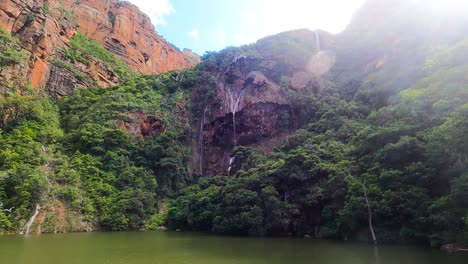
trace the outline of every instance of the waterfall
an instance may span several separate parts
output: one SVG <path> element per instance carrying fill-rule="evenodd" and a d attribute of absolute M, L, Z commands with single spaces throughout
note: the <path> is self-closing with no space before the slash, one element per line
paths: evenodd
<path fill-rule="evenodd" d="M 235 99 L 231 90 L 228 90 L 229 100 L 229 109 L 231 113 L 232 111 L 233 134 L 233 140 L 234 148 L 237 144 L 236 123 L 235 115 L 238 110 L 240 102 L 240 100 L 245 89 L 241 89 L 239 93 L 237 95 Z M 233 163 L 235 159 L 235 157 L 230 157 L 229 161 L 229 165 L 227 171 L 227 175 L 230 176 L 230 171 Z"/>
<path fill-rule="evenodd" d="M 236 157 L 230 157 L 228 169 L 227 172 L 229 177 L 230 175 L 230 173 L 233 162 L 234 164 L 235 158 Z"/>
<path fill-rule="evenodd" d="M 43 194 L 42 200 L 43 199 L 45 199 L 50 192 L 51 186 L 52 188 L 52 183 L 49 177 L 50 176 L 51 166 L 51 159 L 47 157 L 47 161 L 44 165 L 44 170 L 45 178 L 47 182 L 47 193 Z M 34 213 L 27 223 L 25 227 L 21 230 L 20 234 L 23 234 L 28 235 L 30 231 L 30 229 L 40 211 L 41 207 L 39 203 L 37 203 L 35 208 L 35 212 Z M 43 144 L 41 147 L 41 155 L 46 155 L 47 149 Z"/>
<path fill-rule="evenodd" d="M 199 143 L 198 141 L 199 147 L 199 152 L 200 150 L 199 157 L 199 167 L 200 175 L 204 174 L 203 173 L 203 144 L 204 128 L 204 124 L 206 120 L 206 115 L 208 108 L 208 106 L 206 106 L 203 112 L 201 121 L 200 128 Z"/>
<path fill-rule="evenodd" d="M 30 218 L 25 227 L 20 233 L 21 234 L 23 234 L 28 235 L 30 231 L 30 228 L 34 221 L 37 216 L 38 215 L 41 208 L 39 204 L 36 204 L 35 212 L 31 218 Z M 25 229 L 27 230 L 24 230 Z"/>
<path fill-rule="evenodd" d="M 231 89 L 230 87 L 226 87 L 222 81 L 219 87 L 225 91 L 225 107 L 226 115 L 232 112 L 232 140 L 234 147 L 237 146 L 236 118 L 236 114 L 239 110 L 240 102 L 246 86 L 240 87 L 234 87 Z M 231 69 L 231 66 L 235 65 L 239 63 L 243 63 L 248 58 L 245 56 L 239 56 L 234 59 L 229 66 L 229 68 L 225 72 L 226 75 Z M 236 157 L 229 157 L 229 165 L 227 171 L 228 176 L 229 176 L 231 169 L 233 163 Z"/>
<path fill-rule="evenodd" d="M 316 42 L 317 52 L 321 51 L 320 50 L 320 43 L 319 36 L 317 31 L 315 31 Z"/>
<path fill-rule="evenodd" d="M 245 89 L 240 89 L 239 93 L 234 93 L 230 90 L 227 91 L 227 94 L 228 98 L 227 98 L 229 106 L 226 110 L 232 113 L 233 133 L 233 141 L 234 145 L 237 145 L 236 126 L 235 116 L 239 108 L 240 101 L 243 93 Z"/>

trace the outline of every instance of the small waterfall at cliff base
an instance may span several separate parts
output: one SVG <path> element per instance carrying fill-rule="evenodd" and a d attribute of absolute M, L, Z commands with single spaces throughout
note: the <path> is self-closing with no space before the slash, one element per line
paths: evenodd
<path fill-rule="evenodd" d="M 52 187 L 52 183 L 50 178 L 51 166 L 51 159 L 47 157 L 47 161 L 44 165 L 44 173 L 45 179 L 47 183 L 47 192 L 43 194 L 42 200 L 46 200 L 47 197 L 50 192 Z M 25 226 L 21 231 L 20 234 L 28 235 L 30 232 L 31 227 L 35 220 L 41 209 L 41 207 L 39 203 L 37 203 L 35 207 L 35 211 L 34 213 Z M 47 149 L 43 144 L 41 147 L 41 155 L 47 155 Z"/>
<path fill-rule="evenodd" d="M 228 176 L 230 176 L 230 172 L 232 167 L 233 162 L 234 164 L 235 158 L 236 157 L 230 157 L 229 162 L 228 171 L 227 169 Z"/>
<path fill-rule="evenodd" d="M 29 220 L 26 225 L 20 233 L 21 234 L 29 235 L 30 229 L 35 220 L 35 219 L 39 213 L 39 212 L 41 208 L 39 204 L 36 204 L 35 211 L 35 212 L 31 218 Z"/>

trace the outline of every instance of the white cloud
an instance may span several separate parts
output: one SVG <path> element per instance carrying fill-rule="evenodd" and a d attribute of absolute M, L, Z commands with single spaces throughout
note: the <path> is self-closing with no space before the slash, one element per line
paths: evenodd
<path fill-rule="evenodd" d="M 194 29 L 186 34 L 188 35 L 188 36 L 194 39 L 198 39 L 199 35 L 199 33 L 198 29 Z"/>
<path fill-rule="evenodd" d="M 130 2 L 136 5 L 145 13 L 151 18 L 152 22 L 155 26 L 162 25 L 166 24 L 165 17 L 170 14 L 175 12 L 175 10 L 171 4 L 169 0 L 150 0 L 152 1 L 144 0 L 130 0 Z"/>

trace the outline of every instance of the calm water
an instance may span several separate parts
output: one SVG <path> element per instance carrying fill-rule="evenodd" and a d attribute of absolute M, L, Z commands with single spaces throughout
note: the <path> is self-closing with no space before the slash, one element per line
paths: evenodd
<path fill-rule="evenodd" d="M 34 236 L 0 236 L 0 263 L 11 264 L 130 264 L 242 264 L 250 263 L 255 264 L 295 263 L 320 264 L 433 264 L 468 264 L 468 256 L 447 256 L 437 250 L 420 248 L 393 246 L 380 246 L 376 252 L 371 245 L 326 241 L 287 239 L 280 239 L 225 237 L 188 233 L 160 232 L 130 232 L 128 233 L 88 233 Z"/>

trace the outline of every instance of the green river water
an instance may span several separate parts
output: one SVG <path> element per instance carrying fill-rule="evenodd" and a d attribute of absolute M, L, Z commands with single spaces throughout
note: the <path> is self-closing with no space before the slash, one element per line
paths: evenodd
<path fill-rule="evenodd" d="M 292 263 L 323 264 L 460 264 L 468 264 L 468 256 L 454 255 L 446 255 L 438 250 L 427 248 L 396 246 L 380 246 L 376 248 L 370 245 L 357 243 L 317 240 L 278 238 L 253 238 L 214 236 L 194 233 L 164 232 L 116 232 L 114 233 L 82 233 L 53 235 L 29 236 L 0 236 L 0 263 L 5 264 L 179 264 L 258 264 Z"/>

